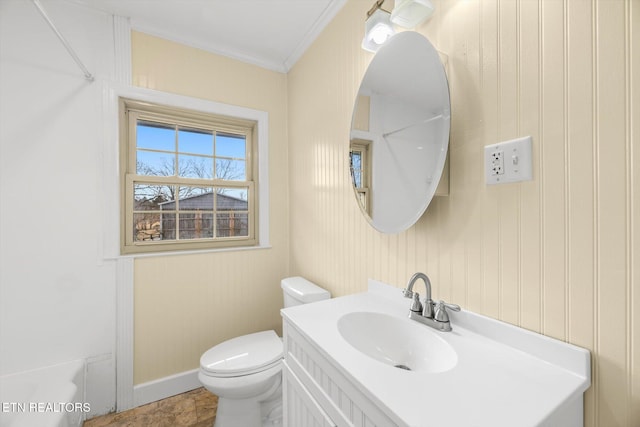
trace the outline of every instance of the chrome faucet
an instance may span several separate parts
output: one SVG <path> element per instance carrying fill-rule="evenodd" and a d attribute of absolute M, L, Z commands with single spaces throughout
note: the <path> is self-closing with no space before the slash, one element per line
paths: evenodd
<path fill-rule="evenodd" d="M 411 312 L 421 312 L 422 316 L 429 318 L 433 318 L 434 303 L 431 297 L 431 283 L 427 275 L 418 271 L 412 276 L 407 285 L 407 288 L 402 291 L 405 298 L 413 298 L 413 302 L 411 308 Z M 422 279 L 425 284 L 426 291 L 425 304 L 420 304 L 419 295 L 417 292 L 413 292 L 413 287 L 418 279 Z"/>
<path fill-rule="evenodd" d="M 431 283 L 427 275 L 418 271 L 412 276 L 403 292 L 404 298 L 412 298 L 409 314 L 409 318 L 420 322 L 441 331 L 451 331 L 452 329 L 446 308 L 455 311 L 460 311 L 460 306 L 454 304 L 450 304 L 443 301 L 434 302 L 431 297 Z M 426 295 L 424 303 L 421 302 L 418 293 L 413 291 L 413 287 L 418 279 L 422 279 L 425 283 Z"/>

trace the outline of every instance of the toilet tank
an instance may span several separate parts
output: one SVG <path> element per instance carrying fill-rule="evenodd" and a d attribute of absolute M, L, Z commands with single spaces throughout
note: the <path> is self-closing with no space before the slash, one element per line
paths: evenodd
<path fill-rule="evenodd" d="M 329 292 L 304 278 L 299 276 L 286 278 L 281 281 L 281 286 L 283 290 L 284 300 L 284 308 L 328 299 L 331 297 Z"/>

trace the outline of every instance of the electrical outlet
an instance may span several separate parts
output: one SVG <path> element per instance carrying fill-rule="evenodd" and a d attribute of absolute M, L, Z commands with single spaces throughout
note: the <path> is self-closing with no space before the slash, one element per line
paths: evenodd
<path fill-rule="evenodd" d="M 487 184 L 498 184 L 530 180 L 532 179 L 532 155 L 531 151 L 532 141 L 532 137 L 528 136 L 522 138 L 506 141 L 496 144 L 485 146 L 485 178 Z"/>
<path fill-rule="evenodd" d="M 495 151 L 491 153 L 491 160 L 490 171 L 492 176 L 504 174 L 504 151 Z"/>

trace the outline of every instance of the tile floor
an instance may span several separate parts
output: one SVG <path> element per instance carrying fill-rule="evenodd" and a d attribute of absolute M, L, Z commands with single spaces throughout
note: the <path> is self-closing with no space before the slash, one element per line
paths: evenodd
<path fill-rule="evenodd" d="M 91 419 L 84 422 L 83 427 L 195 427 L 212 427 L 215 419 L 218 398 L 203 388 L 198 389 L 119 413 L 109 414 Z"/>

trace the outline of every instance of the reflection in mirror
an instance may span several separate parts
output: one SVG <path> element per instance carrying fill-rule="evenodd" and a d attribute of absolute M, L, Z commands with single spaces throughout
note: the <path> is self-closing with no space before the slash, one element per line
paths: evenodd
<path fill-rule="evenodd" d="M 354 107 L 350 143 L 350 170 L 355 194 L 363 212 L 377 230 L 387 233 L 398 233 L 412 226 L 425 211 L 434 195 L 445 164 L 449 140 L 450 112 L 448 85 L 443 66 L 436 50 L 424 36 L 414 32 L 404 32 L 394 36 L 376 53 L 363 78 Z"/>
<path fill-rule="evenodd" d="M 361 205 L 365 212 L 369 213 L 368 195 L 370 184 L 370 178 L 371 168 L 369 160 L 369 149 L 370 141 L 353 139 L 351 142 L 350 159 L 351 173 L 354 189 Z"/>

